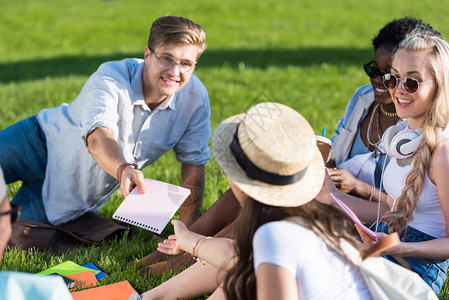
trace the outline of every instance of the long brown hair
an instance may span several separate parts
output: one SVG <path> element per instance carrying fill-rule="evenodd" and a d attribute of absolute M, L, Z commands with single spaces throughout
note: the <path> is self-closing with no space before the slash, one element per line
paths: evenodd
<path fill-rule="evenodd" d="M 320 233 L 321 236 L 325 236 L 334 247 L 341 250 L 339 243 L 340 238 L 345 239 L 353 245 L 357 247 L 352 237 L 355 229 L 352 221 L 340 211 L 330 206 L 322 204 L 314 200 L 308 203 L 298 207 L 276 207 L 263 204 L 249 197 L 239 214 L 235 243 L 235 254 L 237 257 L 237 262 L 226 275 L 224 283 L 224 289 L 227 299 L 256 299 L 257 295 L 256 278 L 253 263 L 254 263 L 252 241 L 254 235 L 257 229 L 262 225 L 269 222 L 278 221 L 293 217 L 300 217 L 308 224 L 310 229 Z"/>

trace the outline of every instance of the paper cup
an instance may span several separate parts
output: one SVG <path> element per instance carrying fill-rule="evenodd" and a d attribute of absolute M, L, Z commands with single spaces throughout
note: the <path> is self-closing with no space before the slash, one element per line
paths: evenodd
<path fill-rule="evenodd" d="M 324 162 L 326 163 L 329 161 L 331 152 L 332 144 L 331 140 L 325 137 L 318 135 L 316 135 L 316 137 L 317 145 L 322 155 Z"/>

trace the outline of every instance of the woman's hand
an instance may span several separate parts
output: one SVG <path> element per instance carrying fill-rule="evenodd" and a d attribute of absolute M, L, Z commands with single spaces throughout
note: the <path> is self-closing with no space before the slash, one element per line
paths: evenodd
<path fill-rule="evenodd" d="M 335 186 L 327 170 L 325 172 L 325 177 L 321 191 L 319 193 L 315 198 L 317 201 L 323 203 L 323 204 L 332 205 L 334 202 L 330 195 L 330 193 L 331 193 L 335 194 L 338 190 Z"/>
<path fill-rule="evenodd" d="M 184 223 L 178 220 L 172 220 L 171 222 L 173 225 L 175 234 L 170 236 L 162 242 L 157 244 L 159 245 L 158 246 L 157 250 L 163 253 L 170 255 L 177 255 L 182 253 L 183 252 L 182 245 L 182 240 L 185 234 L 189 232 L 187 228 L 184 224 Z"/>
<path fill-rule="evenodd" d="M 328 168 L 328 172 L 330 176 L 336 187 L 345 193 L 348 193 L 353 192 L 356 187 L 358 181 L 350 172 L 345 169 L 341 168 Z"/>
<path fill-rule="evenodd" d="M 358 224 L 355 224 L 355 226 L 360 236 L 365 247 L 365 249 L 369 249 L 377 243 L 377 242 L 372 239 L 368 234 L 364 232 Z M 376 235 L 379 241 L 387 236 L 388 235 L 382 232 L 376 232 Z"/>

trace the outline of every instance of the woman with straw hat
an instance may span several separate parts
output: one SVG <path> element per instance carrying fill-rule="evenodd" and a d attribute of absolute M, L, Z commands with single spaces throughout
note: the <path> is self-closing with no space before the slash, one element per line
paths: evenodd
<path fill-rule="evenodd" d="M 386 157 L 378 148 L 381 135 L 389 127 L 396 124 L 399 118 L 395 111 L 394 103 L 388 91 L 384 86 L 382 80 L 382 75 L 390 71 L 393 50 L 408 33 L 414 30 L 425 32 L 440 36 L 430 25 L 412 17 L 406 17 L 393 20 L 384 26 L 373 39 L 374 56 L 370 62 L 364 65 L 364 69 L 369 78 L 371 83 L 359 87 L 346 105 L 345 114 L 339 120 L 332 142 L 331 161 L 327 164 L 330 176 L 338 188 L 346 192 L 371 201 L 378 201 L 381 170 Z M 193 231 L 205 235 L 215 235 L 237 217 L 240 207 L 230 188 L 189 228 Z M 160 274 L 169 269 L 175 270 L 190 263 L 192 259 L 187 255 L 183 255 L 161 262 L 167 255 L 155 251 L 139 260 L 139 263 L 149 264 L 140 271 Z M 233 226 L 229 226 L 225 231 L 220 233 L 221 237 L 231 231 Z M 382 193 L 381 201 L 385 201 L 386 195 Z"/>
<path fill-rule="evenodd" d="M 230 239 L 205 237 L 190 231 L 179 220 L 172 221 L 176 233 L 158 245 L 158 250 L 167 254 L 177 254 L 181 251 L 189 252 L 200 262 L 191 267 L 213 266 L 227 272 L 223 285 L 224 295 L 220 291 L 211 298 L 244 299 L 253 298 L 276 299 L 319 299 L 334 298 L 349 299 L 371 299 L 367 287 L 352 265 L 348 265 L 344 257 L 326 245 L 320 236 L 324 236 L 338 249 L 341 238 L 356 246 L 349 234 L 354 228 L 353 223 L 335 208 L 312 201 L 322 187 L 325 169 L 323 159 L 316 145 L 314 132 L 309 124 L 299 113 L 284 105 L 276 103 L 261 103 L 249 109 L 246 113 L 228 118 L 217 127 L 212 138 L 212 147 L 216 160 L 227 176 L 232 189 L 242 206 L 238 221 L 238 228 L 235 241 Z M 172 278 L 161 287 L 145 293 L 143 299 L 170 298 L 180 297 L 178 293 L 183 282 Z M 198 296 L 185 294 L 181 297 Z"/>

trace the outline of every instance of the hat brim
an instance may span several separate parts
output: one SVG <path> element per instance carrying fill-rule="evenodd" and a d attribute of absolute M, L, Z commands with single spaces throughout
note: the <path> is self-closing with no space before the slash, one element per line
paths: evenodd
<path fill-rule="evenodd" d="M 213 153 L 216 160 L 225 174 L 246 194 L 255 200 L 262 203 L 273 206 L 294 207 L 302 205 L 314 199 L 321 189 L 324 181 L 325 170 L 323 158 L 317 147 L 313 147 L 311 159 L 303 177 L 295 183 L 287 185 L 271 185 L 257 180 L 253 180 L 249 178 L 238 164 L 231 152 L 230 147 L 232 141 L 237 127 L 244 117 L 244 114 L 239 114 L 231 117 L 223 121 L 214 131 L 211 144 Z"/>

